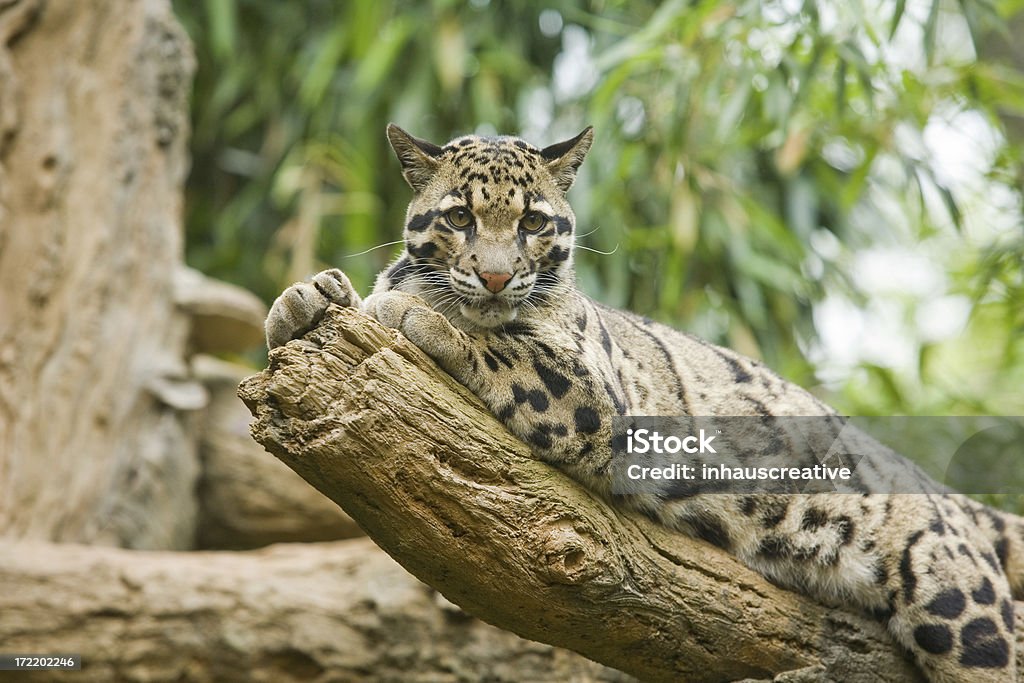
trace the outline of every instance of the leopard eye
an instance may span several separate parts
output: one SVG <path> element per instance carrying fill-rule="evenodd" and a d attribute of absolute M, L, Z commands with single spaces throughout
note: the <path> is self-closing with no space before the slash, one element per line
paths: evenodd
<path fill-rule="evenodd" d="M 520 228 L 529 233 L 535 233 L 540 231 L 547 224 L 548 218 L 543 214 L 537 211 L 531 211 L 524 216 L 520 221 Z"/>
<path fill-rule="evenodd" d="M 444 215 L 448 223 L 453 227 L 457 229 L 465 229 L 469 227 L 473 224 L 473 218 L 471 212 L 464 207 L 456 207 L 447 211 Z"/>

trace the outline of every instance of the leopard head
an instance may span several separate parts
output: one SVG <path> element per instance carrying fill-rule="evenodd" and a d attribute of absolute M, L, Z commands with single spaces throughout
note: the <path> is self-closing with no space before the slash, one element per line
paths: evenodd
<path fill-rule="evenodd" d="M 404 235 L 406 251 L 401 277 L 403 289 L 420 294 L 437 310 L 472 327 L 497 327 L 515 320 L 521 312 L 538 310 L 573 284 L 572 266 L 575 216 L 565 196 L 591 144 L 593 129 L 589 127 L 572 139 L 539 149 L 516 137 L 463 136 L 441 146 L 414 137 L 392 123 L 386 133 L 401 164 L 403 176 L 414 191 L 406 216 Z"/>

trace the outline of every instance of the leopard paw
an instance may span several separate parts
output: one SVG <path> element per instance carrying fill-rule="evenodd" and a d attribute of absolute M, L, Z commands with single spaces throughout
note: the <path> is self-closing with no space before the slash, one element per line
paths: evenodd
<path fill-rule="evenodd" d="M 306 333 L 318 324 L 330 304 L 360 307 L 361 301 L 348 278 L 339 269 L 329 269 L 316 274 L 310 282 L 295 283 L 286 289 L 274 302 L 265 323 L 267 346 L 272 349 Z"/>
<path fill-rule="evenodd" d="M 377 319 L 382 325 L 407 333 L 402 324 L 407 320 L 407 315 L 414 309 L 420 309 L 424 312 L 430 312 L 431 310 L 423 299 L 415 295 L 399 291 L 392 290 L 371 295 L 363 302 L 362 311 Z"/>
<path fill-rule="evenodd" d="M 453 372 L 451 365 L 455 358 L 464 358 L 467 344 L 463 333 L 453 327 L 449 321 L 440 313 L 430 308 L 422 298 L 406 292 L 392 290 L 371 295 L 363 303 L 363 312 L 375 317 L 381 324 L 399 331 L 410 341 L 450 372 Z"/>

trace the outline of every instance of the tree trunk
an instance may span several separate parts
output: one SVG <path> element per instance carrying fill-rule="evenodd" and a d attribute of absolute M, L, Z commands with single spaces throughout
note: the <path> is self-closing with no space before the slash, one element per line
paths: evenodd
<path fill-rule="evenodd" d="M 5 0 L 0 3 L 0 417 L 0 535 L 147 548 L 185 548 L 193 542 L 198 461 L 183 411 L 203 405 L 203 388 L 189 379 L 184 357 L 190 321 L 174 304 L 174 276 L 182 261 L 181 186 L 186 171 L 187 97 L 193 65 L 189 44 L 164 0 L 111 1 L 107 0 Z"/>
<path fill-rule="evenodd" d="M 915 681 L 921 677 L 879 623 L 779 589 L 712 546 L 673 533 L 644 518 L 613 509 L 552 468 L 531 458 L 528 447 L 511 436 L 479 401 L 404 338 L 354 310 L 332 307 L 318 328 L 270 354 L 270 368 L 242 383 L 239 393 L 256 417 L 252 431 L 256 439 L 349 513 L 380 546 L 414 574 L 475 616 L 528 638 L 572 649 L 607 665 L 650 681 L 729 681 L 746 678 L 766 679 L 790 670 L 803 670 L 810 681 L 826 675 L 841 681 Z"/>
<path fill-rule="evenodd" d="M 25 542 L 0 542 L 0 639 L 4 652 L 81 654 L 82 671 L 21 673 L 18 681 L 67 681 L 75 683 L 118 681 L 244 681 L 272 683 L 298 681 L 362 681 L 442 683 L 489 681 L 624 681 L 626 676 L 550 646 L 527 642 L 469 617 L 403 570 L 365 538 L 328 544 L 282 545 L 251 552 L 151 552 Z"/>

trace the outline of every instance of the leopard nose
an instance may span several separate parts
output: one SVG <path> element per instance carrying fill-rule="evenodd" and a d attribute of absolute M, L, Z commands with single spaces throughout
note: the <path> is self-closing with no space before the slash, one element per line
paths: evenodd
<path fill-rule="evenodd" d="M 494 293 L 502 291 L 513 276 L 512 273 L 477 272 L 478 276 L 488 290 Z"/>

